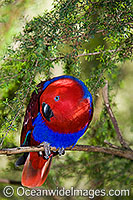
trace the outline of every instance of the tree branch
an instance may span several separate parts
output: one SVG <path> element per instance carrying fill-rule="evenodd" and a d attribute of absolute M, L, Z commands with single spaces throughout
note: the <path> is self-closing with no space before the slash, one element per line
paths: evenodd
<path fill-rule="evenodd" d="M 102 51 L 97 52 L 93 52 L 87 53 L 79 54 L 73 57 L 78 57 L 76 58 L 80 57 L 89 56 L 100 55 L 98 54 L 109 52 L 110 53 L 117 52 L 121 50 L 119 47 L 116 51 L 116 49 L 112 50 Z M 46 56 L 45 60 L 55 62 L 53 61 L 59 60 L 65 58 L 65 56 L 60 56 L 56 57 L 52 57 L 48 58 Z M 5 60 L 13 61 L 14 59 L 14 61 L 27 62 L 27 60 L 25 59 L 16 59 L 6 58 Z M 12 79 L 18 75 L 20 74 L 18 74 L 13 77 L 12 78 Z M 46 43 L 47 45 L 51 45 L 52 44 Z"/>
<path fill-rule="evenodd" d="M 93 152 L 109 154 L 116 156 L 125 158 L 131 160 L 133 160 L 133 152 L 132 150 L 124 149 L 123 149 L 119 147 L 118 148 L 114 148 L 108 147 L 110 148 L 98 146 L 81 145 L 80 145 L 77 145 L 73 147 L 74 148 L 70 147 L 66 148 L 65 150 L 70 151 L 78 151 Z M 9 148 L 5 149 L 1 149 L 0 152 L 1 155 L 10 155 L 23 153 L 28 152 L 35 152 L 44 151 L 44 146 L 42 145 L 38 145 L 40 146 L 23 147 Z M 51 148 L 52 151 L 56 151 L 56 148 L 52 147 Z"/>
<path fill-rule="evenodd" d="M 11 184 L 17 185 L 21 185 L 21 183 L 22 182 L 13 180 L 5 179 L 0 179 L 0 183 Z"/>
<path fill-rule="evenodd" d="M 130 148 L 124 139 L 120 130 L 118 126 L 117 120 L 116 119 L 111 108 L 109 103 L 108 92 L 108 82 L 106 79 L 105 85 L 103 89 L 103 96 L 104 102 L 106 107 L 111 120 L 113 124 L 117 134 L 118 139 L 122 147 L 132 150 Z"/>
<path fill-rule="evenodd" d="M 116 51 L 116 50 L 116 49 L 112 50 L 103 51 L 95 52 L 90 53 L 92 52 L 89 53 L 85 53 L 77 55 L 76 57 L 86 56 L 99 55 L 99 54 L 108 52 L 111 53 Z M 120 48 L 118 49 L 117 50 L 118 51 L 122 50 Z"/>
<path fill-rule="evenodd" d="M 77 56 L 72 56 L 74 57 L 78 57 L 76 58 L 80 57 L 89 56 L 100 55 L 98 54 L 109 52 L 109 53 L 116 52 L 117 50 L 117 52 L 121 50 L 119 47 L 116 51 L 116 49 L 112 50 L 103 51 L 95 52 L 86 53 L 75 55 Z M 53 62 L 53 61 L 58 60 L 65 58 L 65 56 L 58 56 L 60 57 L 55 57 L 51 58 L 53 57 L 49 58 L 44 58 L 47 60 L 49 60 Z"/>

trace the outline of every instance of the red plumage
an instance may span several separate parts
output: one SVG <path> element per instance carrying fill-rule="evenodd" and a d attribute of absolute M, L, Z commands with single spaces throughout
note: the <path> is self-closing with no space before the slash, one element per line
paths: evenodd
<path fill-rule="evenodd" d="M 82 99 L 82 98 L 84 94 L 83 90 L 81 86 L 79 88 L 79 83 L 75 82 L 71 79 L 66 79 L 62 80 L 62 79 L 54 82 L 47 87 L 41 95 L 40 98 L 40 111 L 43 116 L 41 106 L 43 102 L 48 103 L 52 110 L 54 110 L 54 114 L 56 117 L 51 118 L 50 122 L 45 120 L 45 124 L 51 129 L 56 132 L 61 133 L 77 132 L 83 128 L 88 122 L 89 116 L 90 104 L 89 99 Z M 57 103 L 56 101 L 56 107 L 54 98 L 55 97 L 60 95 L 60 99 Z"/>
<path fill-rule="evenodd" d="M 32 131 L 30 132 L 32 132 L 34 128 L 32 124 L 32 120 L 37 116 L 39 109 L 39 98 L 41 94 L 43 91 L 43 86 L 45 82 L 44 80 L 42 83 L 41 81 L 41 83 L 37 85 L 38 91 L 34 91 L 31 96 L 30 101 L 27 107 L 26 112 L 24 119 L 23 126 L 21 134 L 21 138 L 20 143 L 22 146 L 26 137 L 27 132 L 30 130 Z M 28 145 L 32 146 L 33 145 L 38 145 L 39 143 L 35 141 L 32 137 L 32 133 L 31 136 L 31 137 Z"/>
<path fill-rule="evenodd" d="M 50 155 L 48 160 L 45 159 L 36 152 L 30 152 L 26 161 L 24 167 L 22 175 L 22 179 L 21 181 L 22 185 L 29 187 L 34 187 L 41 186 L 43 184 L 47 177 L 49 172 L 52 160 L 53 155 L 52 154 Z"/>
<path fill-rule="evenodd" d="M 50 155 L 48 160 L 41 156 L 39 156 L 38 152 L 30 152 L 28 156 L 24 165 L 21 182 L 23 186 L 26 186 L 31 188 L 34 187 L 38 187 L 42 185 L 46 179 L 48 175 L 50 168 L 52 160 L 53 154 Z M 31 130 L 30 138 L 28 142 L 28 145 L 33 146 L 35 145 L 36 146 L 40 144 L 32 138 L 32 132 L 34 128 L 32 124 L 32 120 L 37 116 L 38 112 L 39 98 L 41 94 L 43 91 L 43 86 L 45 82 L 45 81 L 37 85 L 38 89 L 38 91 L 36 94 L 35 90 L 32 94 L 29 104 L 28 104 L 24 120 L 23 125 L 23 127 L 21 137 L 21 146 L 24 142 L 26 137 L 27 132 L 30 130 Z"/>
<path fill-rule="evenodd" d="M 45 82 L 42 82 L 37 86 L 38 90 L 33 92 L 25 114 L 21 136 L 21 146 L 36 146 L 43 142 L 46 142 L 53 146 L 57 148 L 65 148 L 72 145 L 75 145 L 78 139 L 83 135 L 87 128 L 92 118 L 93 111 L 92 98 L 90 93 L 87 88 L 82 81 L 70 76 L 60 76 Z M 47 160 L 43 151 L 42 155 L 37 152 L 30 152 L 21 157 L 16 163 L 18 165 L 24 164 L 24 167 L 22 175 L 22 185 L 29 187 L 36 187 L 42 185 L 46 179 L 50 168 L 53 156 L 57 155 L 59 152 L 51 152 Z"/>

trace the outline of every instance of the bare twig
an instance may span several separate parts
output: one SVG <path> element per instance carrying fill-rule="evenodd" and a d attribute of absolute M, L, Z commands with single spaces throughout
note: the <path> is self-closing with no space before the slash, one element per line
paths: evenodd
<path fill-rule="evenodd" d="M 76 58 L 80 57 L 89 56 L 100 55 L 98 54 L 109 52 L 109 53 L 116 52 L 120 51 L 122 49 L 119 48 L 116 50 L 117 49 L 104 51 L 93 52 L 87 53 L 79 54 L 75 56 L 72 57 L 78 57 Z M 55 57 L 51 58 L 53 57 L 47 58 L 48 57 L 45 58 L 48 62 L 49 60 L 53 62 L 57 60 L 59 60 L 65 58 L 65 56 L 58 56 L 60 57 Z M 24 62 L 28 61 L 26 59 L 20 60 L 21 59 L 16 59 L 6 58 L 5 60 L 13 61 L 12 60 L 23 62 Z M 20 74 L 18 74 L 13 77 L 12 78 L 16 77 L 18 75 Z"/>
<path fill-rule="evenodd" d="M 109 154 L 116 156 L 122 157 L 128 159 L 133 160 L 133 151 L 131 150 L 125 149 L 121 149 L 119 146 L 118 149 L 114 148 L 110 148 L 98 146 L 81 145 L 77 145 L 73 147 L 74 148 L 70 147 L 67 148 L 64 150 L 71 151 L 69 150 L 74 151 L 78 151 L 93 152 Z M 40 146 L 24 147 L 9 148 L 7 149 L 1 149 L 0 152 L 1 155 L 10 155 L 23 153 L 28 152 L 35 152 L 44 151 L 44 146 L 42 145 L 38 145 Z M 55 151 L 57 149 L 52 147 L 51 150 Z"/>
<path fill-rule="evenodd" d="M 118 149 L 121 148 L 111 143 L 106 140 L 104 140 L 104 143 L 108 145 L 108 146 L 112 148 Z"/>
<path fill-rule="evenodd" d="M 103 51 L 95 52 L 90 53 L 92 52 L 89 53 L 85 53 L 77 55 L 77 57 L 86 56 L 99 55 L 99 54 L 108 52 L 111 53 L 116 51 L 116 49 L 112 50 Z M 122 49 L 117 49 L 117 51 L 120 51 Z"/>
<path fill-rule="evenodd" d="M 75 55 L 77 56 L 72 56 L 74 57 L 78 57 L 76 58 L 80 57 L 89 56 L 100 55 L 98 54 L 109 52 L 109 53 L 116 52 L 120 51 L 122 49 L 119 48 L 116 50 L 117 49 L 104 51 L 94 52 L 86 53 Z M 49 60 L 53 62 L 53 61 L 58 60 L 65 58 L 65 56 L 58 56 L 60 57 L 55 57 L 51 58 L 53 57 L 49 58 L 44 58 L 47 60 Z"/>
<path fill-rule="evenodd" d="M 22 182 L 13 180 L 5 179 L 0 179 L 0 183 L 10 184 L 17 185 L 21 185 L 21 183 Z"/>
<path fill-rule="evenodd" d="M 110 117 L 116 131 L 117 135 L 119 141 L 122 146 L 123 147 L 129 149 L 130 149 L 130 148 L 126 142 L 123 138 L 122 134 L 118 126 L 117 120 L 116 119 L 111 108 L 109 103 L 108 92 L 108 82 L 106 79 L 106 83 L 103 89 L 103 96 L 104 102 Z"/>

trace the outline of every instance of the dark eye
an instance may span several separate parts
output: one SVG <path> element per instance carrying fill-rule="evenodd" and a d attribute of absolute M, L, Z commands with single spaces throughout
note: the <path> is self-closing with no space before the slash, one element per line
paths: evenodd
<path fill-rule="evenodd" d="M 54 99 L 55 101 L 59 101 L 60 97 L 58 96 L 57 95 Z"/>

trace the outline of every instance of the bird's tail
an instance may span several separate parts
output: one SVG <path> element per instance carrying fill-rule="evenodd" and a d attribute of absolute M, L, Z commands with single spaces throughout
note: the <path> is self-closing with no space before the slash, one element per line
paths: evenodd
<path fill-rule="evenodd" d="M 29 155 L 28 155 L 23 169 L 21 182 L 23 186 L 26 186 L 31 188 L 34 187 L 41 186 L 43 184 L 47 177 L 49 172 L 52 160 L 53 154 L 50 155 L 48 159 L 49 160 L 44 159 L 43 157 L 38 154 L 38 152 L 30 152 Z"/>

